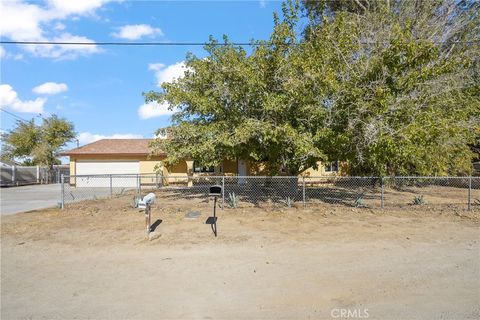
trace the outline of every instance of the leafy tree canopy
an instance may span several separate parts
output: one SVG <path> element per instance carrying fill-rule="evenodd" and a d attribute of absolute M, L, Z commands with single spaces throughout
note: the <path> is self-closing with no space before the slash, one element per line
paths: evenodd
<path fill-rule="evenodd" d="M 163 83 L 163 93 L 149 92 L 146 100 L 166 101 L 173 106 L 180 106 L 181 110 L 173 116 L 174 124 L 170 131 L 171 139 L 157 141 L 152 147 L 167 151 L 167 162 L 176 162 L 181 159 L 188 158 L 199 160 L 205 165 L 216 165 L 222 160 L 239 158 L 247 160 L 264 162 L 269 173 L 277 173 L 282 169 L 291 174 L 296 174 L 316 164 L 324 155 L 316 142 L 316 132 L 322 129 L 320 120 L 324 115 L 324 110 L 310 104 L 304 104 L 297 89 L 299 57 L 296 53 L 294 44 L 297 40 L 295 30 L 298 19 L 298 5 L 291 3 L 283 5 L 283 22 L 276 15 L 274 29 L 269 41 L 257 41 L 255 49 L 249 55 L 243 48 L 232 45 L 225 36 L 223 46 L 216 46 L 217 41 L 210 39 L 210 44 L 204 47 L 208 54 L 206 58 L 198 58 L 189 54 L 186 60 L 187 71 L 184 77 L 172 83 Z"/>
<path fill-rule="evenodd" d="M 465 174 L 470 172 L 473 154 L 468 144 L 475 144 L 475 136 L 479 129 L 480 102 L 479 79 L 479 41 L 480 27 L 479 4 L 471 1 L 448 1 L 427 0 L 423 1 L 387 1 L 383 2 L 365 1 L 360 9 L 357 1 L 348 2 L 354 7 L 342 8 L 334 5 L 323 11 L 314 9 L 317 19 L 312 19 L 305 35 L 309 42 L 315 43 L 325 41 L 324 30 L 332 19 L 330 13 L 334 12 L 334 20 L 347 20 L 356 27 L 352 38 L 340 38 L 344 45 L 351 44 L 353 49 L 346 54 L 342 52 L 348 67 L 345 72 L 336 73 L 342 77 L 342 90 L 334 96 L 332 135 L 344 142 L 343 147 L 338 149 L 340 159 L 348 159 L 352 173 L 441 175 L 450 174 Z M 331 145 L 331 149 L 338 148 L 338 144 Z"/>
<path fill-rule="evenodd" d="M 61 148 L 74 139 L 76 135 L 73 124 L 64 119 L 60 118 L 55 115 L 42 119 L 42 124 L 37 126 L 33 119 L 27 122 L 23 121 L 17 121 L 15 128 L 2 136 L 2 154 L 7 158 L 13 159 L 16 158 L 24 159 L 29 165 L 39 165 L 52 166 L 59 163 L 58 154 Z"/>
<path fill-rule="evenodd" d="M 168 153 L 167 163 L 173 163 L 185 158 L 198 160 L 207 165 L 215 165 L 225 158 L 263 161 L 271 174 L 283 169 L 294 176 L 321 160 L 347 160 L 352 174 L 410 174 L 435 175 L 468 173 L 471 169 L 472 152 L 470 148 L 479 132 L 480 99 L 479 82 L 479 22 L 478 7 L 470 3 L 427 0 L 421 2 L 415 1 L 390 1 L 383 5 L 371 5 L 365 1 L 353 1 L 345 7 L 328 1 L 314 15 L 309 13 L 308 27 L 299 33 L 299 5 L 291 0 L 283 4 L 283 19 L 274 14 L 274 28 L 269 41 L 256 41 L 251 53 L 230 44 L 226 36 L 221 47 L 213 38 L 205 48 L 207 55 L 204 59 L 189 55 L 186 60 L 187 71 L 184 77 L 162 85 L 162 92 L 147 92 L 146 101 L 166 102 L 180 110 L 173 115 L 174 124 L 170 130 L 172 139 L 154 141 L 153 151 L 161 149 Z M 314 10 L 305 5 L 306 12 Z"/>

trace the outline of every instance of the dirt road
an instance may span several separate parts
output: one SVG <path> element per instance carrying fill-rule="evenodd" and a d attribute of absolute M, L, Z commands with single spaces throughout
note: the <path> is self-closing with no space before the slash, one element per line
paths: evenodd
<path fill-rule="evenodd" d="M 75 207 L 63 212 L 53 209 L 33 214 L 21 214 L 2 218 L 1 319 L 254 319 L 342 319 L 341 314 L 372 319 L 478 319 L 480 315 L 480 249 L 479 221 L 476 216 L 463 217 L 446 213 L 385 213 L 356 209 L 339 209 L 327 211 L 287 209 L 269 212 L 250 209 L 219 211 L 219 238 L 214 238 L 209 227 L 203 224 L 209 213 L 207 204 L 197 204 L 202 216 L 195 220 L 185 219 L 182 207 L 156 208 L 153 219 L 161 218 L 162 222 L 155 231 L 159 237 L 149 242 L 142 231 L 143 215 L 134 210 L 124 209 L 126 201 L 122 204 L 109 202 Z"/>

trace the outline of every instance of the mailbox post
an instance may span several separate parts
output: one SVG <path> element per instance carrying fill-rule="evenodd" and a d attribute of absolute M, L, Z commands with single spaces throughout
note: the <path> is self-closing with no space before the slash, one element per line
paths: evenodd
<path fill-rule="evenodd" d="M 151 231 L 151 207 L 150 203 L 148 203 L 146 204 L 145 213 L 145 224 L 147 235 L 149 235 Z"/>
<path fill-rule="evenodd" d="M 147 233 L 148 234 L 150 233 L 151 229 L 151 206 L 154 202 L 155 204 L 156 197 L 154 193 L 148 193 L 144 198 L 139 200 L 137 208 L 141 210 L 144 210 L 145 216 L 145 225 Z"/>
<path fill-rule="evenodd" d="M 216 185 L 210 187 L 209 192 L 209 196 L 214 196 L 214 200 L 213 217 L 209 217 L 206 222 L 206 224 L 210 224 L 215 237 L 217 237 L 217 219 L 216 214 L 217 198 L 222 196 L 223 192 L 223 190 L 222 186 Z"/>

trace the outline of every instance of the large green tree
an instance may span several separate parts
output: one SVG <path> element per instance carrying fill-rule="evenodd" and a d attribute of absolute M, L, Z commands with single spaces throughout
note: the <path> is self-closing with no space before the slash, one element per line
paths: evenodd
<path fill-rule="evenodd" d="M 224 159 L 233 159 L 237 158 L 264 163 L 268 173 L 274 174 L 282 170 L 290 174 L 295 175 L 316 164 L 324 156 L 315 137 L 317 131 L 321 129 L 322 122 L 314 119 L 324 116 L 323 110 L 311 105 L 304 104 L 298 91 L 291 88 L 298 85 L 298 61 L 295 62 L 297 35 L 295 31 L 298 18 L 298 5 L 290 3 L 283 6 L 283 21 L 274 16 L 274 29 L 269 41 L 254 41 L 254 48 L 251 53 L 247 53 L 244 48 L 230 44 L 226 37 L 221 45 L 212 39 L 205 47 L 208 57 L 200 58 L 189 55 L 185 61 L 187 70 L 184 77 L 172 83 L 163 83 L 163 92 L 150 92 L 146 94 L 147 101 L 167 102 L 172 106 L 177 106 L 181 109 L 173 116 L 174 124 L 170 129 L 171 139 L 156 141 L 153 145 L 154 150 L 162 149 L 168 153 L 167 163 L 173 163 L 185 158 L 195 159 L 206 165 L 215 165 Z"/>
<path fill-rule="evenodd" d="M 347 20 L 355 26 L 350 37 L 339 37 L 338 42 L 351 45 L 352 50 L 343 56 L 349 67 L 337 73 L 342 79 L 342 88 L 334 97 L 335 102 L 332 106 L 332 136 L 344 143 L 332 145 L 330 150 L 337 149 L 339 158 L 349 161 L 353 174 L 415 174 L 428 175 L 465 174 L 470 172 L 473 154 L 468 144 L 475 143 L 475 135 L 479 127 L 480 104 L 479 85 L 479 39 L 480 29 L 479 4 L 472 1 L 439 1 L 435 0 L 415 1 L 376 1 L 350 1 L 346 8 L 326 0 L 316 7 L 306 1 L 305 6 L 309 15 L 314 17 L 305 32 L 308 42 L 317 43 L 328 41 L 324 31 L 332 21 Z"/>
<path fill-rule="evenodd" d="M 66 144 L 74 139 L 76 135 L 73 124 L 64 119 L 60 118 L 55 115 L 42 119 L 41 125 L 36 125 L 33 119 L 29 121 L 17 121 L 15 128 L 11 130 L 7 133 L 2 135 L 2 155 L 11 159 L 28 159 L 29 162 L 36 165 L 42 165 L 50 167 L 58 163 L 58 153 Z"/>
<path fill-rule="evenodd" d="M 290 1 L 283 4 L 283 19 L 274 15 L 274 28 L 269 41 L 256 41 L 250 53 L 229 43 L 227 37 L 221 45 L 212 39 L 205 48 L 207 55 L 204 59 L 189 55 L 186 60 L 187 71 L 184 77 L 170 83 L 163 83 L 161 92 L 146 93 L 147 101 L 165 102 L 178 109 L 174 116 L 170 139 L 154 141 L 153 150 L 167 151 L 169 164 L 184 158 L 196 159 L 207 165 L 215 165 L 225 158 L 238 158 L 264 162 L 269 172 L 274 174 L 283 169 L 294 176 L 321 160 L 347 160 L 352 174 L 436 174 L 461 174 L 470 172 L 473 154 L 469 146 L 474 143 L 479 126 L 480 103 L 479 92 L 478 7 L 470 2 L 426 1 L 351 1 L 339 6 L 337 2 L 319 1 L 320 7 L 305 7 L 308 17 L 307 28 L 300 30 L 298 4 Z"/>

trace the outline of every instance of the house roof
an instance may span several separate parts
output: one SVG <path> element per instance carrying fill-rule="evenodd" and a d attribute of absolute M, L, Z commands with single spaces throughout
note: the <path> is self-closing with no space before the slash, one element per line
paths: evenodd
<path fill-rule="evenodd" d="M 150 154 L 149 143 L 154 139 L 102 139 L 78 148 L 73 149 L 68 151 L 63 152 L 60 154 L 64 156 L 81 155 L 140 155 L 145 156 Z"/>

